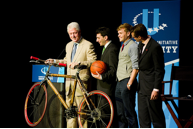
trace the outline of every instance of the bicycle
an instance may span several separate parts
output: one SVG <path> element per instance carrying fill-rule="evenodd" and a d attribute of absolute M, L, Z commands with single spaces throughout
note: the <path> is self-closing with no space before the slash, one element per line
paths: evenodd
<path fill-rule="evenodd" d="M 54 74 L 50 73 L 50 69 L 53 65 L 57 67 L 66 67 L 66 64 L 58 63 L 59 64 L 53 63 L 48 63 L 49 66 L 44 79 L 40 82 L 34 84 L 30 89 L 26 97 L 24 108 L 24 113 L 25 119 L 28 125 L 32 127 L 33 127 L 39 124 L 43 117 L 45 113 L 47 105 L 47 85 L 45 85 L 46 81 L 48 84 L 54 92 L 64 107 L 65 108 L 64 115 L 65 119 L 76 118 L 77 116 L 79 126 L 82 128 L 85 121 L 87 121 L 89 127 L 93 128 L 102 125 L 104 129 L 105 127 L 108 128 L 111 126 L 113 120 L 114 114 L 114 110 L 112 102 L 108 95 L 102 91 L 96 90 L 89 92 L 86 90 L 82 81 L 79 76 L 79 72 L 83 69 L 87 68 L 88 67 L 84 65 L 76 66 L 75 69 L 78 69 L 76 73 L 76 75 L 70 75 Z M 74 81 L 74 86 L 72 90 L 72 98 L 70 104 L 70 106 L 68 106 L 60 94 L 52 83 L 48 77 L 60 77 L 76 79 Z M 77 82 L 83 94 L 83 98 L 81 102 L 80 103 L 78 108 L 73 106 L 76 88 L 77 86 Z M 29 58 L 33 60 L 29 62 L 41 63 L 39 62 L 45 62 L 45 60 L 42 60 L 36 57 L 31 56 L 32 57 Z M 105 109 L 109 109 L 109 113 L 105 114 Z M 101 105 L 101 100 L 103 100 L 103 104 L 105 98 L 105 104 Z"/>

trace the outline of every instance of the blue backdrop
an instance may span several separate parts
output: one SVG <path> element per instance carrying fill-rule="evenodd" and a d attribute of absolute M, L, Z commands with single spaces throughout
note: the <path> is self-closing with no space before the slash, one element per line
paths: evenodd
<path fill-rule="evenodd" d="M 123 2 L 122 5 L 122 23 L 128 23 L 133 26 L 142 23 L 146 26 L 149 35 L 159 43 L 162 47 L 164 53 L 165 69 L 166 73 L 165 74 L 164 81 L 166 81 L 170 80 L 171 68 L 171 64 L 173 63 L 177 66 L 179 66 L 179 43 L 180 21 L 180 0 L 175 0 L 177 1 L 158 1 L 136 2 Z M 166 120 L 166 127 L 169 128 L 176 128 L 177 126 L 174 121 L 166 106 L 164 102 L 163 103 L 163 108 Z M 172 94 L 176 97 L 177 97 L 179 93 L 178 88 L 179 90 L 179 84 L 176 80 L 173 84 Z M 169 84 L 165 86 L 165 93 L 169 93 Z M 138 114 L 138 104 L 136 100 L 136 111 Z M 175 101 L 177 105 L 178 105 L 178 101 Z"/>

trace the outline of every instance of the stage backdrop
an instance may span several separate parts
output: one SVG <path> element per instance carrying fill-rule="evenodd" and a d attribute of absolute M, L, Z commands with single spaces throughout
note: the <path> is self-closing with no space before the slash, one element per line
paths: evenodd
<path fill-rule="evenodd" d="M 164 81 L 170 80 L 171 68 L 172 63 L 176 64 L 175 65 L 175 66 L 179 66 L 179 42 L 180 20 L 180 0 L 175 0 L 177 1 L 158 1 L 136 2 L 123 2 L 122 5 L 122 23 L 128 23 L 133 26 L 138 25 L 136 24 L 142 23 L 146 26 L 149 35 L 154 39 L 162 46 L 164 54 L 165 66 L 165 74 Z M 165 115 L 166 121 L 166 127 L 169 128 L 175 128 L 177 127 L 164 102 L 162 107 Z M 179 82 L 177 81 L 176 80 L 173 84 L 172 94 L 176 97 L 178 97 L 179 93 Z M 169 93 L 169 84 L 165 86 L 165 93 Z M 136 111 L 138 115 L 138 108 L 137 97 L 136 99 Z M 178 105 L 178 101 L 175 101 L 177 105 Z"/>

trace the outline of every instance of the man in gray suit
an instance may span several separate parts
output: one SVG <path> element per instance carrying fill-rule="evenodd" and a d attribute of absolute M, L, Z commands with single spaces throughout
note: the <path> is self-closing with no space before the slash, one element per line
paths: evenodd
<path fill-rule="evenodd" d="M 124 43 L 120 49 L 119 55 L 119 59 L 117 71 L 117 75 L 118 81 L 115 92 L 116 105 L 117 109 L 117 114 L 119 121 L 119 128 L 128 128 L 128 126 L 131 128 L 138 128 L 138 124 L 137 117 L 135 110 L 135 98 L 137 87 L 137 82 L 136 77 L 138 73 L 138 46 L 131 38 L 131 34 L 130 32 L 132 28 L 132 26 L 126 23 L 120 25 L 117 30 L 118 32 L 119 41 Z"/>

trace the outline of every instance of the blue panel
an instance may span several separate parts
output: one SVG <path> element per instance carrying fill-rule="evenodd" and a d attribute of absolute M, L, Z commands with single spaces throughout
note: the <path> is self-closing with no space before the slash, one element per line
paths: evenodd
<path fill-rule="evenodd" d="M 43 80 L 44 80 L 45 76 L 49 66 L 47 65 L 33 65 L 32 68 L 32 82 L 39 82 Z M 57 74 L 64 74 L 64 69 L 65 71 L 64 67 L 57 67 L 51 66 L 50 73 Z M 52 82 L 63 83 L 64 83 L 64 78 L 60 77 L 49 77 L 49 78 Z"/>

